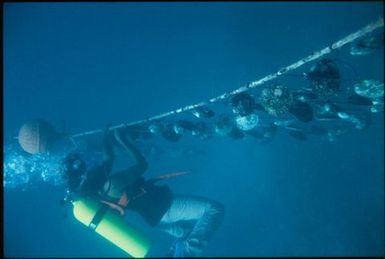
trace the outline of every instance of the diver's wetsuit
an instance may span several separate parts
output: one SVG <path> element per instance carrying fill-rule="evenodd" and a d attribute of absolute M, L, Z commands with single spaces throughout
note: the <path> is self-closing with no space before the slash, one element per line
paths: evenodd
<path fill-rule="evenodd" d="M 126 209 L 138 212 L 146 221 L 150 226 L 156 226 L 177 238 L 183 243 L 183 252 L 184 256 L 199 256 L 213 233 L 219 226 L 223 218 L 224 212 L 223 206 L 219 203 L 203 198 L 174 195 L 168 186 L 164 185 L 158 185 L 144 179 L 141 175 L 147 170 L 147 163 L 144 158 L 134 146 L 126 139 L 121 136 L 119 142 L 137 163 L 125 170 L 109 175 L 113 164 L 113 154 L 111 144 L 105 141 L 106 158 L 101 166 L 87 172 L 86 180 L 82 183 L 79 194 L 87 196 L 93 196 L 97 195 L 102 198 L 110 201 L 117 202 L 125 190 L 129 200 Z"/>

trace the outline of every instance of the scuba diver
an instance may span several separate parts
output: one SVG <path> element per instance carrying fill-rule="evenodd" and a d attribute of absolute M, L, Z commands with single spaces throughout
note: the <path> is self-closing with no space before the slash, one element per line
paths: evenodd
<path fill-rule="evenodd" d="M 88 196 L 97 197 L 102 202 L 119 211 L 122 216 L 125 210 L 137 211 L 150 226 L 157 227 L 175 237 L 176 239 L 168 254 L 174 257 L 193 257 L 201 255 L 209 240 L 221 223 L 224 216 L 224 207 L 221 203 L 200 197 L 177 195 L 173 193 L 167 185 L 159 185 L 155 184 L 160 177 L 146 180 L 143 176 L 148 166 L 146 160 L 134 145 L 128 139 L 122 130 L 115 129 L 112 135 L 108 128 L 105 132 L 103 141 L 104 147 L 104 159 L 101 165 L 88 171 L 86 165 L 79 154 L 70 154 L 63 160 L 63 176 L 67 181 L 68 186 L 66 200 L 74 200 Z M 136 164 L 124 170 L 111 174 L 111 170 L 114 162 L 114 150 L 117 146 L 123 149 Z"/>

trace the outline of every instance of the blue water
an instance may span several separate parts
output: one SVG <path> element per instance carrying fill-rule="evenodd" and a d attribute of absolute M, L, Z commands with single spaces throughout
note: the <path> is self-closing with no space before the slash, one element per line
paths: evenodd
<path fill-rule="evenodd" d="M 59 130 L 76 133 L 141 119 L 216 96 L 271 73 L 378 19 L 383 13 L 383 4 L 379 2 L 238 3 L 234 2 L 117 3 L 5 3 L 4 8 L 4 146 L 5 156 L 21 125 L 30 118 L 45 118 Z M 206 196 L 222 202 L 226 209 L 225 220 L 203 255 L 210 257 L 221 256 L 384 256 L 384 116 L 381 112 L 373 114 L 373 124 L 367 129 L 350 131 L 333 142 L 315 136 L 301 143 L 281 130 L 270 144 L 262 145 L 249 138 L 237 141 L 225 137 L 206 140 L 184 138 L 176 144 L 148 141 L 139 146 L 148 157 L 150 164 L 148 175 L 185 170 L 193 173 L 167 182 L 175 192 Z M 9 257 L 126 257 L 125 253 L 84 227 L 72 217 L 71 212 L 64 218 L 64 210 L 59 204 L 65 189 L 48 165 L 49 180 L 33 179 L 20 186 L 4 188 L 4 256 Z M 344 49 L 336 56 L 353 65 L 361 77 L 383 81 L 383 49 L 369 56 L 349 57 Z M 164 256 L 173 241 L 168 235 L 148 226 L 136 215 L 128 215 L 128 221 L 142 228 L 154 241 L 150 256 Z M 151 146 L 162 148 L 164 153 L 151 155 L 148 151 Z M 194 152 L 188 155 L 182 153 L 187 147 Z M 351 71 L 344 69 L 346 77 L 352 76 Z"/>

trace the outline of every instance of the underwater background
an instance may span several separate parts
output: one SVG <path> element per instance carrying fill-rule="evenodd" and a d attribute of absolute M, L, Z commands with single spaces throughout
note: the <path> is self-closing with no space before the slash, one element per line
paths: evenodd
<path fill-rule="evenodd" d="M 145 118 L 214 97 L 269 74 L 359 29 L 383 16 L 383 2 L 226 2 L 132 3 L 90 3 L 4 3 L 4 159 L 18 147 L 13 139 L 24 122 L 33 118 L 47 119 L 57 130 L 77 133 Z M 227 256 L 384 256 L 384 114 L 373 113 L 371 126 L 362 130 L 351 130 L 333 142 L 313 135 L 305 141 L 294 140 L 282 129 L 270 143 L 263 145 L 250 138 L 235 140 L 226 137 L 203 140 L 185 137 L 175 143 L 158 140 L 143 141 L 137 145 L 149 159 L 148 177 L 183 170 L 191 171 L 190 175 L 167 180 L 174 192 L 208 197 L 223 202 L 226 210 L 225 219 L 204 253 L 206 257 Z M 65 186 L 60 183 L 59 176 L 52 170 L 48 180 L 33 180 L 32 170 L 24 184 L 4 185 L 4 257 L 127 257 L 123 251 L 86 228 L 73 218 L 71 211 L 58 204 L 65 194 Z M 342 50 L 331 54 L 354 66 L 361 77 L 383 81 L 383 48 L 368 56 L 349 56 Z M 126 219 L 152 236 L 153 244 L 149 256 L 160 257 L 165 255 L 173 241 L 167 234 L 148 226 L 134 213 Z M 119 157 L 117 167 L 126 165 L 123 157 Z M 277 81 L 286 82 L 284 76 Z"/>

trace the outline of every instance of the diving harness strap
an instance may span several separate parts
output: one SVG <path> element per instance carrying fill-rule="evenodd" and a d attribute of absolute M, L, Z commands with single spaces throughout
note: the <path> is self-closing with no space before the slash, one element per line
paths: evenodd
<path fill-rule="evenodd" d="M 97 212 L 90 223 L 89 226 L 94 231 L 99 224 L 103 218 L 104 215 L 107 211 L 109 207 L 107 205 L 103 205 Z"/>

